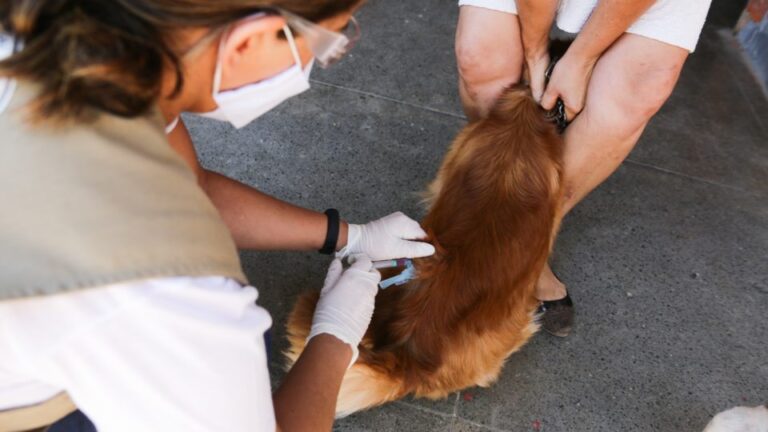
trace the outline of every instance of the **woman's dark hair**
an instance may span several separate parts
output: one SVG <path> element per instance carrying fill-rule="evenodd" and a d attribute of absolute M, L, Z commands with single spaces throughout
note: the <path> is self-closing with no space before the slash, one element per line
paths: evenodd
<path fill-rule="evenodd" d="M 24 44 L 22 49 L 0 63 L 0 76 L 31 80 L 40 86 L 40 92 L 32 107 L 33 119 L 67 119 L 84 120 L 97 110 L 124 117 L 134 117 L 144 114 L 152 107 L 159 96 L 164 66 L 170 64 L 175 70 L 177 79 L 175 93 L 179 92 L 183 84 L 182 64 L 172 37 L 175 30 L 198 27 L 218 28 L 257 11 L 282 8 L 313 21 L 321 21 L 349 10 L 361 0 L 2 0 L 0 4 L 0 31 L 10 33 Z"/>

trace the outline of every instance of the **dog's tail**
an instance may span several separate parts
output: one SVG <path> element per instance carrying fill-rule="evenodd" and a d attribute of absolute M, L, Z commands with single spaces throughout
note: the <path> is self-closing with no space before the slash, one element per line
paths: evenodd
<path fill-rule="evenodd" d="M 403 395 L 403 380 L 386 372 L 387 368 L 382 365 L 373 365 L 373 353 L 364 346 L 361 346 L 359 359 L 345 374 L 337 401 L 336 410 L 336 418 L 345 417 L 355 412 L 369 408 L 397 399 Z M 310 329 L 315 307 L 319 296 L 319 292 L 311 292 L 302 295 L 296 303 L 288 319 L 287 326 L 287 333 L 290 346 L 285 353 L 288 360 L 287 368 L 291 367 L 304 349 Z"/>

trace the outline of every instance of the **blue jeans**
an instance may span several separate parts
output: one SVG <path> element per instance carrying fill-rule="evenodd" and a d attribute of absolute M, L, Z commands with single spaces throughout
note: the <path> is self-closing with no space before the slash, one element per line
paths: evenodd
<path fill-rule="evenodd" d="M 77 410 L 58 421 L 49 427 L 48 432 L 96 432 L 97 430 L 94 425 L 81 411 Z"/>

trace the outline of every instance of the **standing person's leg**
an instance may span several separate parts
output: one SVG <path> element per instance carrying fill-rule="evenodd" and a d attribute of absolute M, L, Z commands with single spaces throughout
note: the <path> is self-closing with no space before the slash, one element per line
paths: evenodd
<path fill-rule="evenodd" d="M 466 5 L 460 7 L 455 46 L 459 73 L 459 91 L 465 113 L 470 121 L 484 117 L 503 89 L 507 86 L 520 80 L 523 66 L 523 53 L 518 19 L 516 14 L 479 7 Z M 513 0 L 509 0 L 510 5 L 514 6 Z"/>
<path fill-rule="evenodd" d="M 568 212 L 590 192 L 614 172 L 634 147 L 649 120 L 660 108 L 672 92 L 688 53 L 685 49 L 633 34 L 623 34 L 600 59 L 595 66 L 589 85 L 584 109 L 567 129 L 565 135 L 564 173 L 565 179 L 564 214 Z M 543 300 L 559 299 L 566 295 L 565 287 L 547 266 L 539 280 L 537 296 Z"/>
<path fill-rule="evenodd" d="M 617 169 L 633 148 L 651 117 L 656 113 L 671 94 L 688 53 L 685 49 L 633 34 L 624 34 L 603 56 L 596 65 L 589 86 L 585 108 L 568 128 L 565 135 L 565 183 L 566 191 L 563 205 L 565 214 Z M 465 112 L 470 121 L 483 117 L 503 88 L 510 83 L 519 81 L 522 73 L 523 57 L 519 23 L 516 15 L 472 6 L 462 6 L 460 12 L 456 41 L 456 51 L 460 77 L 459 90 Z M 556 300 L 565 297 L 567 290 L 547 264 L 537 284 L 537 297 L 541 300 Z M 544 325 L 548 330 L 561 336 L 568 335 L 572 321 L 571 313 Z"/>

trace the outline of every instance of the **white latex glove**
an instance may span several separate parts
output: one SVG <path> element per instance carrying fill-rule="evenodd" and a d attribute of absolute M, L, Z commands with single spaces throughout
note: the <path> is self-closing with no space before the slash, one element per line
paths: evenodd
<path fill-rule="evenodd" d="M 401 212 L 397 212 L 363 225 L 348 224 L 348 244 L 337 254 L 340 258 L 355 254 L 366 254 L 371 260 L 376 261 L 400 258 L 415 258 L 429 256 L 435 254 L 435 248 L 431 244 L 421 241 L 413 241 L 427 237 L 426 233 L 417 222 Z"/>
<path fill-rule="evenodd" d="M 346 271 L 342 268 L 341 260 L 337 258 L 333 260 L 329 268 L 316 308 L 308 340 L 317 335 L 325 333 L 332 335 L 351 346 L 353 354 L 350 366 L 354 363 L 358 356 L 358 346 L 364 335 L 370 323 L 374 309 L 374 302 L 381 276 L 373 267 L 371 260 L 363 255 L 354 255 L 349 261 L 354 261 Z"/>

